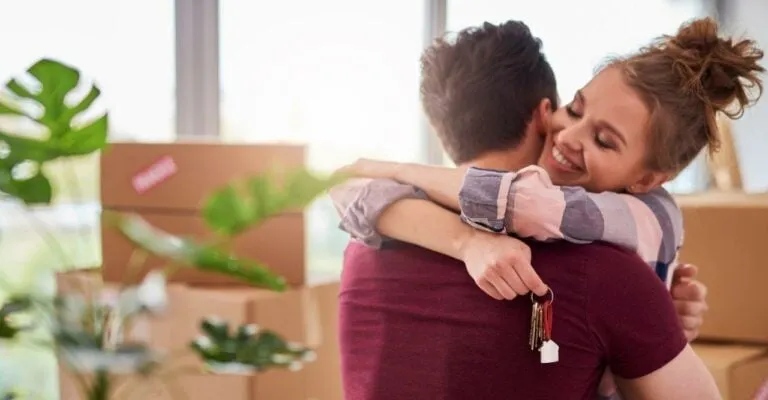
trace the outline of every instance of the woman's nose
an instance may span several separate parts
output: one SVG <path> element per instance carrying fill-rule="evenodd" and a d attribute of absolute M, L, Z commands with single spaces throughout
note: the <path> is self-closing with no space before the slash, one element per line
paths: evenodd
<path fill-rule="evenodd" d="M 575 151 L 580 151 L 583 147 L 584 129 L 578 125 L 574 125 L 566 129 L 561 130 L 555 138 L 555 143 L 559 146 L 564 147 L 570 150 Z"/>

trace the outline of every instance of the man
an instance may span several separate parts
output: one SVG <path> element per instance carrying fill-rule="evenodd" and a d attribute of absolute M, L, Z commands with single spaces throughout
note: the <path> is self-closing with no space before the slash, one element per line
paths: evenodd
<path fill-rule="evenodd" d="M 673 306 L 662 284 L 639 258 L 613 246 L 526 242 L 532 251 L 537 272 L 552 289 L 554 313 L 553 338 L 560 346 L 559 362 L 543 365 L 528 345 L 531 316 L 531 300 L 523 298 L 498 303 L 477 289 L 459 262 L 414 246 L 389 241 L 381 251 L 352 242 L 346 251 L 340 303 L 341 342 L 346 399 L 536 399 L 593 398 L 603 369 L 610 367 L 618 377 L 623 392 L 630 398 L 717 398 L 716 388 L 699 360 L 688 347 Z M 540 49 L 540 44 L 523 23 L 513 21 L 497 26 L 489 24 L 460 33 L 454 44 L 439 40 L 423 57 L 422 97 L 427 114 L 451 157 L 461 165 L 510 170 L 534 163 L 541 147 L 535 113 L 542 98 L 556 105 L 554 76 Z M 398 205 L 426 200 L 407 199 L 385 209 L 374 207 L 365 211 L 381 233 L 388 234 L 391 214 L 411 212 Z M 485 234 L 466 227 L 468 238 L 482 236 L 490 253 L 509 244 L 512 238 Z M 453 216 L 426 208 L 411 216 L 439 226 Z M 690 291 L 690 306 L 704 303 L 698 284 L 676 283 L 672 293 Z M 373 231 L 363 220 L 342 222 L 350 232 Z M 462 249 L 446 242 L 446 254 L 459 253 Z M 692 312 L 683 317 L 697 322 L 701 313 Z M 684 268 L 677 278 L 696 271 Z M 393 193 L 392 197 L 408 197 L 408 193 Z M 363 206 L 352 201 L 350 207 Z"/>

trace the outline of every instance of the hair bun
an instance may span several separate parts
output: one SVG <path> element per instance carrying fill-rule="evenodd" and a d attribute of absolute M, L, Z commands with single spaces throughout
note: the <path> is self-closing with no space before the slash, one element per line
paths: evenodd
<path fill-rule="evenodd" d="M 732 118 L 739 118 L 743 113 L 745 108 L 758 99 L 762 93 L 762 82 L 759 74 L 765 71 L 759 62 L 763 57 L 763 52 L 753 40 L 735 40 L 731 38 L 722 38 L 718 36 L 718 24 L 711 18 L 695 19 L 682 26 L 675 36 L 665 36 L 666 42 L 662 49 L 674 59 L 673 66 L 685 83 L 686 89 L 694 91 L 704 102 L 716 111 L 720 111 Z M 752 90 L 756 88 L 756 95 Z"/>

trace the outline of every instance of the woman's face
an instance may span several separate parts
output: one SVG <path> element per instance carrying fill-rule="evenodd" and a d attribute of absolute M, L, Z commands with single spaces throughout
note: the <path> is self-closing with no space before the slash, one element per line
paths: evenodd
<path fill-rule="evenodd" d="M 615 68 L 607 68 L 594 77 L 585 87 L 578 91 L 571 102 L 557 110 L 552 116 L 550 128 L 539 163 L 549 174 L 556 185 L 581 186 L 592 192 L 628 190 L 634 192 L 643 192 L 649 190 L 663 182 L 657 174 L 650 174 L 645 167 L 645 160 L 648 148 L 650 113 L 640 97 L 624 81 L 619 70 Z"/>

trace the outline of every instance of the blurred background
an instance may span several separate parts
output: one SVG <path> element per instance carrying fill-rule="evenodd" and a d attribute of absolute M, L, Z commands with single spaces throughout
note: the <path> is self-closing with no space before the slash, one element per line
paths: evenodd
<path fill-rule="evenodd" d="M 418 97 L 419 55 L 435 36 L 487 21 L 497 23 L 510 19 L 524 20 L 544 42 L 544 50 L 556 71 L 561 99 L 567 99 L 592 76 L 594 68 L 609 55 L 633 51 L 657 35 L 674 32 L 684 20 L 715 14 L 732 33 L 749 35 L 768 47 L 768 3 L 763 0 L 595 0 L 542 2 L 499 0 L 175 0 L 0 0 L 0 36 L 5 38 L 0 73 L 3 80 L 20 72 L 40 57 L 51 57 L 78 67 L 102 88 L 104 105 L 111 111 L 111 139 L 164 143 L 182 138 L 215 138 L 228 142 L 296 142 L 309 144 L 309 166 L 327 171 L 360 157 L 435 163 L 448 163 L 423 118 Z M 0 280 L 10 284 L 27 284 L 28 271 L 64 263 L 41 238 L 36 223 L 51 227 L 67 255 L 69 266 L 86 267 L 100 265 L 98 159 L 94 157 L 52 166 L 51 171 L 59 182 L 79 182 L 58 193 L 55 206 L 36 210 L 33 220 L 22 214 L 16 203 L 0 204 Z M 768 104 L 765 100 L 732 126 L 746 192 L 762 192 L 768 190 L 768 160 Z M 322 273 L 338 274 L 347 236 L 337 229 L 338 220 L 330 203 L 320 200 L 308 213 L 307 240 L 309 269 Z M 0 381 L 30 382 L 56 398 L 55 362 L 49 353 L 0 347 Z M 698 161 L 667 186 L 677 193 L 691 193 L 706 189 L 708 178 L 704 161 Z"/>

